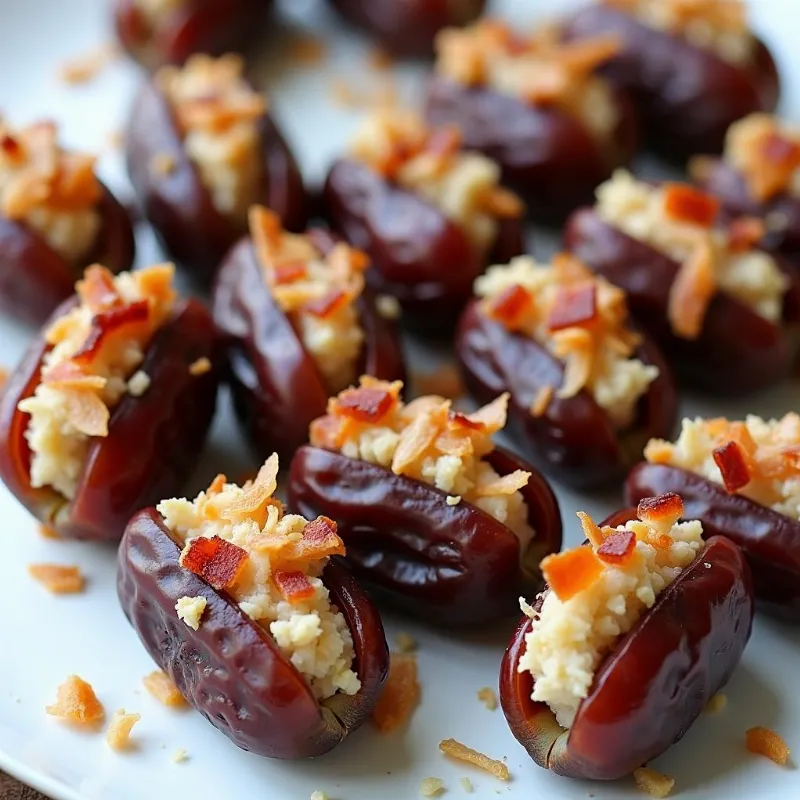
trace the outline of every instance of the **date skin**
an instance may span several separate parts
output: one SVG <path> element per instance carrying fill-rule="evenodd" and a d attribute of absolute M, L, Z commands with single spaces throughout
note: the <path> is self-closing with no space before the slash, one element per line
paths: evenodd
<path fill-rule="evenodd" d="M 224 338 L 228 356 L 228 378 L 232 388 L 235 410 L 257 453 L 264 458 L 275 451 L 288 462 L 298 448 L 308 440 L 308 427 L 314 419 L 325 414 L 329 391 L 318 368 L 289 319 L 275 302 L 266 284 L 250 239 L 243 239 L 230 253 L 219 270 L 212 297 L 212 311 L 216 325 Z M 372 295 L 368 291 L 359 299 L 357 308 L 365 340 L 355 375 L 368 374 L 384 380 L 403 379 L 405 373 L 401 346 L 394 323 L 378 314 Z M 333 241 L 320 231 L 316 237 L 318 245 Z"/>
<path fill-rule="evenodd" d="M 101 263 L 114 273 L 129 269 L 133 262 L 135 247 L 132 227 L 126 211 L 106 187 L 101 184 L 102 193 L 97 208 L 101 221 L 98 237 L 90 252 L 81 264 L 72 264 L 51 248 L 44 238 L 23 222 L 9 219 L 0 214 L 0 314 L 17 319 L 31 326 L 41 326 L 60 303 L 73 295 L 75 282 L 80 278 L 85 268 L 93 263 Z"/>
<path fill-rule="evenodd" d="M 667 315 L 670 289 L 679 269 L 678 263 L 648 245 L 629 236 L 602 220 L 593 209 L 582 209 L 574 214 L 567 223 L 564 235 L 565 245 L 592 270 L 626 291 L 631 313 L 656 342 L 686 385 L 713 395 L 735 394 L 742 395 L 759 390 L 778 381 L 789 372 L 792 359 L 792 348 L 786 330 L 762 317 L 738 300 L 718 292 L 709 305 L 701 333 L 696 340 L 683 339 L 672 334 Z M 793 270 L 784 260 L 777 259 L 779 265 L 793 282 L 797 280 Z M 784 317 L 796 314 L 796 300 L 791 299 L 785 304 Z M 794 298 L 797 289 L 792 289 L 788 298 Z"/>
<path fill-rule="evenodd" d="M 199 171 L 187 154 L 169 102 L 151 79 L 143 86 L 134 103 L 126 134 L 126 159 L 128 172 L 144 214 L 154 228 L 170 256 L 186 268 L 203 286 L 208 286 L 218 265 L 227 251 L 246 231 L 246 221 L 239 226 L 218 212 L 212 203 L 210 193 L 201 180 Z M 307 207 L 305 191 L 300 173 L 291 151 L 269 115 L 265 114 L 257 123 L 260 133 L 263 174 L 258 202 L 278 214 L 284 226 L 291 230 L 301 230 L 305 223 Z M 155 156 L 171 159 L 173 168 L 167 172 L 153 170 L 152 165 Z"/>
<path fill-rule="evenodd" d="M 467 25 L 479 17 L 485 8 L 486 0 L 463 0 L 454 3 L 450 0 L 331 0 L 331 4 L 349 22 L 361 28 L 394 54 L 403 56 L 422 57 L 432 55 L 435 35 L 445 27 Z"/>
<path fill-rule="evenodd" d="M 616 86 L 630 95 L 640 113 L 649 144 L 667 159 L 680 163 L 697 154 L 721 152 L 727 128 L 738 119 L 758 110 L 772 111 L 777 104 L 780 88 L 776 64 L 764 44 L 757 40 L 753 61 L 749 66 L 739 66 L 725 61 L 711 51 L 696 47 L 684 39 L 646 26 L 630 15 L 601 5 L 589 5 L 578 11 L 566 24 L 565 35 L 567 39 L 578 39 L 603 35 L 617 35 L 623 44 L 620 54 L 602 69 L 602 73 Z"/>
<path fill-rule="evenodd" d="M 541 589 L 541 575 L 522 570 L 519 542 L 511 530 L 480 509 L 464 500 L 453 506 L 446 504 L 446 493 L 424 482 L 395 474 L 386 468 L 309 445 L 299 449 L 291 464 L 288 492 L 289 507 L 297 513 L 335 515 L 339 533 L 347 547 L 347 560 L 358 578 L 371 588 L 378 599 L 434 625 L 462 627 L 489 623 L 511 613 L 521 592 Z M 530 466 L 505 450 L 495 450 L 485 458 L 502 476 L 520 468 L 532 472 L 529 482 L 521 491 L 528 506 L 528 521 L 537 534 L 524 558 L 526 564 L 535 565 L 547 554 L 561 548 L 561 520 L 557 501 L 547 482 Z"/>
<path fill-rule="evenodd" d="M 374 265 L 366 276 L 376 291 L 394 296 L 404 309 L 404 321 L 421 330 L 436 332 L 451 331 L 457 315 L 472 294 L 472 282 L 491 263 L 504 263 L 524 251 L 524 232 L 520 219 L 498 220 L 498 235 L 490 253 L 484 253 L 475 247 L 461 227 L 449 219 L 437 208 L 410 191 L 390 182 L 368 167 L 350 159 L 342 159 L 335 163 L 328 176 L 323 193 L 323 201 L 331 226 L 354 246 L 368 252 Z"/>
<path fill-rule="evenodd" d="M 725 538 L 712 537 L 698 556 L 663 593 L 597 669 L 588 697 L 583 700 L 570 730 L 560 727 L 547 704 L 530 699 L 535 684 L 530 672 L 518 673 L 517 667 L 526 647 L 525 637 L 537 623 L 524 616 L 505 651 L 500 674 L 500 701 L 512 733 L 538 765 L 564 776 L 581 779 L 612 780 L 625 777 L 681 739 L 713 695 L 729 681 L 750 636 L 754 611 L 750 571 L 739 549 Z M 634 511 L 615 516 L 614 525 L 636 516 Z"/>
<path fill-rule="evenodd" d="M 724 487 L 688 471 L 672 466 L 642 462 L 630 471 L 625 487 L 626 502 L 636 504 L 644 497 L 673 491 L 683 498 L 686 518 L 699 519 L 708 535 L 725 536 L 741 548 L 752 570 L 756 597 L 759 607 L 773 615 L 796 622 L 800 620 L 800 523 L 769 508 L 737 494 L 729 494 Z"/>
<path fill-rule="evenodd" d="M 609 177 L 614 169 L 628 163 L 633 156 L 638 138 L 638 125 L 633 107 L 621 94 L 616 99 L 620 123 L 608 142 L 603 142 L 577 119 L 554 108 L 537 107 L 488 88 L 463 86 L 440 77 L 433 77 L 428 84 L 426 103 L 426 119 L 433 125 L 457 124 L 463 133 L 465 150 L 478 150 L 494 160 L 501 166 L 504 180 L 525 198 L 530 215 L 535 221 L 553 225 L 560 224 L 569 212 L 592 200 L 595 187 Z"/>
<path fill-rule="evenodd" d="M 665 437 L 672 433 L 678 409 L 678 397 L 670 370 L 656 347 L 645 337 L 634 356 L 646 363 L 658 366 L 659 374 L 639 403 L 637 419 L 630 429 L 620 432 L 614 428 L 606 413 L 585 389 L 569 399 L 552 396 L 544 413 L 536 418 L 530 412 L 531 406 L 545 386 L 558 388 L 563 382 L 564 365 L 540 344 L 529 337 L 509 332 L 503 325 L 487 317 L 481 310 L 479 301 L 473 300 L 462 315 L 456 335 L 456 352 L 467 387 L 479 403 L 487 403 L 504 391 L 510 392 L 509 415 L 511 428 L 525 444 L 527 452 L 540 469 L 575 488 L 590 489 L 611 483 L 621 478 L 640 455 L 646 441 L 654 436 Z"/>
<path fill-rule="evenodd" d="M 116 0 L 113 7 L 113 19 L 118 39 L 130 56 L 148 70 L 153 70 L 166 64 L 182 64 L 194 53 L 205 53 L 216 56 L 229 52 L 240 52 L 245 48 L 266 19 L 271 0 L 193 0 L 167 13 L 154 30 L 134 0 Z"/>
<path fill-rule="evenodd" d="M 32 395 L 39 383 L 42 360 L 48 349 L 42 335 L 33 341 L 18 368 L 10 375 L 0 403 L 0 477 L 14 496 L 40 521 L 55 529 L 62 537 L 89 540 L 119 540 L 132 513 L 178 491 L 195 466 L 215 411 L 219 366 L 216 335 L 209 312 L 195 300 L 179 302 L 171 317 L 155 335 L 139 368 L 150 377 L 150 386 L 140 398 L 126 394 L 111 413 L 108 436 L 92 439 L 74 499 L 70 502 L 50 487 L 33 488 L 30 484 L 30 451 L 24 436 L 30 417 L 17 409 L 18 402 Z M 212 361 L 212 370 L 200 376 L 190 376 L 189 365 L 202 356 Z M 76 301 L 72 297 L 55 312 L 54 319 L 73 307 Z"/>
<path fill-rule="evenodd" d="M 298 670 L 284 657 L 268 630 L 249 618 L 226 592 L 215 590 L 201 578 L 179 565 L 181 549 L 154 507 L 138 511 L 127 526 L 118 555 L 117 590 L 122 609 L 152 658 L 169 676 L 190 704 L 238 747 L 270 758 L 297 759 L 319 756 L 331 750 L 368 718 L 388 674 L 389 654 L 379 613 L 348 571 L 336 558 L 331 560 L 321 575 L 334 603 L 343 614 L 352 636 L 355 654 L 355 668 L 363 686 L 356 695 L 337 694 L 320 704 Z M 207 598 L 199 629 L 194 631 L 178 618 L 174 604 L 183 596 Z"/>

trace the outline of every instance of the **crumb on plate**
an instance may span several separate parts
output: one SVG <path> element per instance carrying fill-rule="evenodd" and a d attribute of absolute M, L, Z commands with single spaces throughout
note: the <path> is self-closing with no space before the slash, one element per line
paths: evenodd
<path fill-rule="evenodd" d="M 62 538 L 56 529 L 51 526 L 42 523 L 38 525 L 38 531 L 40 535 L 44 538 L 48 539 L 59 540 Z"/>
<path fill-rule="evenodd" d="M 712 696 L 707 703 L 704 710 L 708 713 L 715 714 L 724 710 L 727 705 L 727 696 L 723 693 L 720 692 Z"/>
<path fill-rule="evenodd" d="M 416 657 L 412 654 L 392 653 L 388 679 L 372 713 L 373 722 L 381 733 L 389 733 L 408 721 L 420 701 L 421 688 L 419 683 Z"/>
<path fill-rule="evenodd" d="M 447 756 L 463 762 L 471 764 L 487 772 L 502 781 L 509 781 L 510 774 L 506 764 L 499 760 L 493 759 L 480 752 L 473 749 L 454 739 L 450 738 L 441 741 L 439 745 L 441 752 Z"/>
<path fill-rule="evenodd" d="M 430 777 L 423 779 L 420 785 L 420 794 L 424 797 L 436 797 L 442 794 L 445 790 L 445 785 L 442 779 L 434 777 Z"/>
<path fill-rule="evenodd" d="M 156 670 L 143 678 L 143 683 L 148 692 L 155 698 L 165 706 L 176 708 L 186 707 L 187 703 L 185 699 L 168 675 L 160 670 Z"/>
<path fill-rule="evenodd" d="M 494 690 L 490 687 L 484 687 L 477 691 L 478 700 L 483 703 L 488 710 L 493 711 L 497 709 L 498 705 L 497 697 Z"/>
<path fill-rule="evenodd" d="M 470 793 L 473 791 L 473 784 L 469 778 L 465 776 L 465 777 L 460 778 L 459 782 L 461 786 L 465 792 Z"/>
<path fill-rule="evenodd" d="M 790 749 L 783 738 L 776 732 L 769 728 L 761 726 L 756 726 L 746 730 L 746 747 L 752 753 L 764 756 L 779 765 L 786 765 L 790 755 Z"/>
<path fill-rule="evenodd" d="M 642 767 L 635 770 L 633 774 L 637 788 L 653 797 L 660 798 L 665 798 L 670 794 L 674 786 L 675 782 L 674 778 L 658 772 L 647 767 Z"/>
<path fill-rule="evenodd" d="M 320 790 L 316 790 L 311 793 L 310 800 L 329 800 L 329 796 L 324 792 Z"/>
<path fill-rule="evenodd" d="M 59 69 L 59 76 L 62 81 L 71 85 L 76 85 L 86 83 L 98 77 L 104 68 L 119 56 L 119 48 L 113 43 L 106 43 L 62 63 Z"/>
<path fill-rule="evenodd" d="M 184 763 L 188 761 L 189 757 L 188 753 L 186 749 L 180 748 L 174 752 L 171 758 L 172 762 L 178 764 Z"/>
<path fill-rule="evenodd" d="M 140 721 L 141 717 L 138 713 L 126 713 L 125 709 L 120 709 L 114 713 L 106 735 L 106 741 L 112 749 L 119 752 L 130 748 L 130 736 L 133 726 Z"/>
<path fill-rule="evenodd" d="M 85 580 L 78 566 L 41 563 L 29 565 L 28 572 L 34 579 L 54 594 L 73 594 L 82 592 L 85 587 Z"/>
<path fill-rule="evenodd" d="M 104 709 L 97 697 L 91 685 L 76 675 L 70 675 L 65 682 L 58 687 L 56 704 L 46 706 L 46 713 L 68 722 L 81 726 L 93 726 L 102 721 L 105 715 Z"/>

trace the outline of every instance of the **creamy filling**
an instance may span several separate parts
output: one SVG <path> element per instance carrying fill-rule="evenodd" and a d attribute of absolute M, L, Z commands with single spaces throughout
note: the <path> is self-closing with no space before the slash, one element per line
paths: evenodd
<path fill-rule="evenodd" d="M 135 6 L 141 10 L 151 28 L 155 28 L 166 17 L 173 12 L 189 4 L 189 0 L 134 0 Z"/>

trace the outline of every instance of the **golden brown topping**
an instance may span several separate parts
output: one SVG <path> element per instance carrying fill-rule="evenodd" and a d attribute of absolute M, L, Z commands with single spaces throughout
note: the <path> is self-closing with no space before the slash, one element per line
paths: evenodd
<path fill-rule="evenodd" d="M 477 695 L 478 698 L 488 710 L 493 711 L 497 709 L 498 705 L 497 697 L 494 690 L 490 687 L 485 687 L 478 690 Z"/>
<path fill-rule="evenodd" d="M 421 688 L 419 683 L 416 657 L 412 654 L 403 654 L 393 653 L 391 657 L 390 670 L 386 683 L 372 713 L 372 720 L 380 732 L 384 734 L 389 733 L 407 722 L 420 702 Z"/>
<path fill-rule="evenodd" d="M 56 703 L 45 708 L 47 714 L 51 715 L 80 726 L 95 726 L 104 719 L 104 710 L 91 685 L 84 681 L 76 675 L 70 675 L 66 681 L 58 687 Z"/>
<path fill-rule="evenodd" d="M 212 370 L 212 365 L 210 361 L 207 357 L 201 357 L 189 365 L 189 373 L 193 376 L 200 376 L 207 373 Z"/>
<path fill-rule="evenodd" d="M 443 740 L 439 744 L 440 751 L 447 756 L 473 765 L 487 772 L 502 781 L 507 781 L 511 778 L 507 765 L 502 761 L 493 759 L 480 752 L 473 749 L 452 738 Z"/>
<path fill-rule="evenodd" d="M 635 770 L 633 774 L 637 788 L 653 797 L 662 798 L 668 797 L 674 787 L 675 779 L 647 767 L 642 767 Z"/>
<path fill-rule="evenodd" d="M 637 515 L 640 520 L 650 525 L 663 533 L 669 530 L 680 518 L 684 512 L 684 506 L 682 498 L 678 495 L 673 493 L 666 493 L 655 497 L 643 498 L 639 503 L 637 509 Z"/>
<path fill-rule="evenodd" d="M 165 706 L 175 708 L 183 708 L 188 706 L 188 703 L 170 678 L 163 671 L 157 670 L 143 678 L 143 684 L 149 693 Z"/>
<path fill-rule="evenodd" d="M 677 221 L 691 223 L 702 227 L 709 228 L 714 224 L 718 216 L 720 205 L 719 200 L 710 194 L 683 183 L 666 183 L 663 188 L 664 194 L 664 210 L 668 217 Z"/>
<path fill-rule="evenodd" d="M 304 572 L 298 571 L 285 571 L 277 570 L 273 573 L 272 578 L 276 586 L 285 600 L 293 605 L 301 603 L 315 596 L 315 590 L 309 579 Z"/>
<path fill-rule="evenodd" d="M 790 750 L 784 739 L 776 732 L 766 727 L 757 726 L 746 730 L 746 747 L 750 752 L 764 756 L 779 765 L 786 765 L 790 755 Z"/>
<path fill-rule="evenodd" d="M 180 560 L 181 566 L 199 576 L 217 590 L 227 589 L 234 584 L 244 568 L 249 557 L 246 551 L 218 536 L 208 537 L 201 536 L 189 541 L 181 554 Z"/>
<path fill-rule="evenodd" d="M 677 336 L 691 340 L 697 338 L 702 331 L 706 313 L 713 298 L 717 291 L 717 285 L 714 254 L 710 240 L 705 239 L 700 241 L 690 257 L 683 261 L 670 289 L 668 303 L 668 318 L 672 329 Z"/>
<path fill-rule="evenodd" d="M 546 557 L 541 563 L 541 567 L 544 577 L 550 588 L 563 603 L 593 584 L 602 572 L 603 564 L 596 558 L 593 548 L 581 546 L 576 548 Z"/>
<path fill-rule="evenodd" d="M 119 47 L 114 43 L 107 43 L 68 61 L 61 65 L 59 72 L 61 78 L 66 84 L 75 85 L 85 83 L 94 79 L 112 62 L 120 55 Z"/>
<path fill-rule="evenodd" d="M 50 564 L 32 564 L 28 569 L 30 575 L 54 594 L 64 594 L 79 593 L 83 591 L 85 585 L 85 581 L 79 567 Z"/>
<path fill-rule="evenodd" d="M 116 751 L 123 751 L 130 748 L 130 735 L 133 727 L 142 717 L 138 714 L 127 714 L 123 708 L 115 712 L 106 735 L 106 739 L 110 747 Z"/>

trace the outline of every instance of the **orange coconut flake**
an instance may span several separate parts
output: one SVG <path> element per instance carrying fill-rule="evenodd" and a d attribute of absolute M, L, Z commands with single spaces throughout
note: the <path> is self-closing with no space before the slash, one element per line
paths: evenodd
<path fill-rule="evenodd" d="M 789 760 L 791 751 L 784 739 L 776 732 L 768 727 L 756 726 L 747 730 L 745 740 L 747 749 L 752 753 L 764 756 L 779 765 L 786 765 Z"/>
<path fill-rule="evenodd" d="M 634 780 L 637 787 L 642 791 L 652 797 L 659 798 L 664 798 L 668 797 L 674 787 L 675 779 L 670 776 L 660 773 L 648 767 L 641 767 L 633 771 Z"/>
<path fill-rule="evenodd" d="M 670 288 L 667 313 L 671 328 L 676 335 L 689 340 L 697 339 L 702 330 L 708 308 L 718 288 L 716 279 L 715 258 L 710 238 L 704 237 L 699 240 L 689 257 L 683 261 Z"/>
<path fill-rule="evenodd" d="M 46 713 L 79 726 L 89 727 L 95 726 L 104 719 L 105 712 L 91 685 L 76 675 L 70 675 L 65 682 L 58 687 L 56 703 L 46 707 Z"/>
<path fill-rule="evenodd" d="M 450 738 L 440 741 L 439 748 L 444 755 L 462 762 L 470 764 L 492 775 L 502 781 L 508 781 L 510 777 L 509 769 L 503 761 L 492 758 L 454 739 Z"/>
<path fill-rule="evenodd" d="M 372 713 L 372 719 L 381 734 L 387 734 L 407 723 L 420 701 L 421 689 L 418 678 L 417 656 L 410 654 L 392 653 L 391 657 L 389 675 Z"/>
<path fill-rule="evenodd" d="M 603 569 L 603 565 L 597 558 L 592 548 L 583 546 L 546 557 L 541 564 L 542 572 L 551 589 L 563 603 L 592 585 L 599 577 Z"/>
<path fill-rule="evenodd" d="M 54 594 L 73 594 L 82 592 L 85 586 L 85 580 L 78 566 L 73 566 L 50 564 L 31 564 L 28 569 L 30 575 Z"/>

